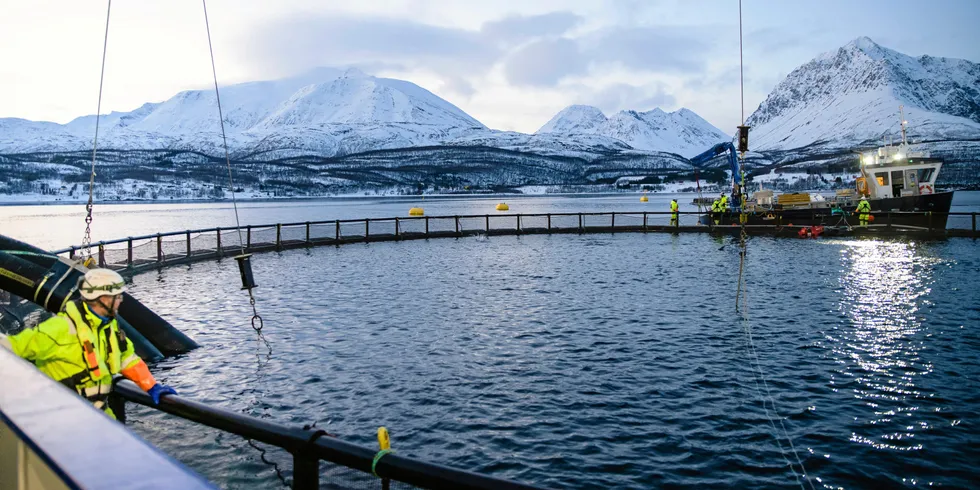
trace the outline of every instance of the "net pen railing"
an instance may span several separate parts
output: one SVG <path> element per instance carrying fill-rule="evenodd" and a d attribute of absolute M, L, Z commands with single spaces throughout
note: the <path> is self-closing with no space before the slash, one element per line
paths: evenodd
<path fill-rule="evenodd" d="M 295 489 L 314 489 L 332 485 L 321 481 L 322 476 L 331 477 L 330 468 L 322 468 L 320 462 L 325 461 L 370 475 L 386 489 L 389 482 L 399 482 L 421 488 L 439 489 L 506 490 L 530 490 L 538 487 L 449 467 L 403 456 L 393 452 L 383 452 L 344 441 L 324 431 L 305 427 L 292 427 L 269 420 L 234 412 L 177 396 L 167 396 L 156 406 L 147 394 L 130 381 L 122 380 L 116 383 L 114 393 L 126 401 L 153 408 L 172 415 L 256 441 L 283 449 L 292 456 L 291 487 Z M 371 487 L 371 481 L 361 479 L 361 484 L 352 487 Z"/>
<path fill-rule="evenodd" d="M 269 224 L 211 228 L 162 233 L 98 242 L 98 262 L 100 266 L 121 269 L 142 269 L 251 252 L 343 243 L 479 235 L 503 235 L 545 233 L 641 231 L 711 231 L 713 223 L 708 214 L 697 212 L 677 212 L 677 222 L 672 220 L 674 212 L 610 212 L 470 215 L 372 218 Z M 936 233 L 952 236 L 978 237 L 976 212 L 886 212 L 876 211 L 870 229 Z M 750 215 L 766 217 L 767 224 L 753 224 L 748 226 L 756 230 L 778 229 L 793 225 L 792 220 L 783 216 L 786 211 L 774 210 Z M 848 224 L 837 215 L 821 215 L 814 209 L 811 219 L 823 218 L 827 225 Z M 73 259 L 82 249 L 79 245 L 53 252 Z M 727 213 L 730 220 L 737 221 L 738 213 Z M 903 224 L 914 218 L 919 226 Z"/>

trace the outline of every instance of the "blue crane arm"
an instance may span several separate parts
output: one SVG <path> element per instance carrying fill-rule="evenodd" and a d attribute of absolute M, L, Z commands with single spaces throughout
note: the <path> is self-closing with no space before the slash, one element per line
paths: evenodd
<path fill-rule="evenodd" d="M 736 147 L 730 142 L 724 142 L 715 145 L 706 151 L 698 155 L 691 158 L 690 161 L 695 165 L 700 165 L 707 162 L 721 154 L 727 151 L 730 167 L 732 174 L 733 182 L 737 184 L 741 171 L 736 152 Z"/>
<path fill-rule="evenodd" d="M 732 184 L 733 196 L 732 205 L 734 210 L 739 211 L 741 203 L 738 200 L 734 199 L 734 195 L 741 192 L 740 180 L 741 176 L 741 170 L 735 147 L 732 142 L 724 142 L 715 145 L 706 151 L 691 158 L 690 161 L 695 165 L 700 165 L 707 162 L 720 155 L 727 152 L 727 156 L 732 174 Z"/>

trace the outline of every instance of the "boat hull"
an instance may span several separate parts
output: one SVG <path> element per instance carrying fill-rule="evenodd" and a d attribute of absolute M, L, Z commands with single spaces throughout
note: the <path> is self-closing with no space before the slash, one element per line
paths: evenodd
<path fill-rule="evenodd" d="M 932 194 L 867 200 L 871 206 L 872 224 L 945 229 L 954 192 L 942 192 Z M 855 211 L 856 205 L 842 208 L 844 213 L 832 211 L 831 207 L 777 209 L 772 212 L 754 212 L 748 216 L 748 225 L 839 226 L 859 226 L 859 216 Z M 739 223 L 738 213 L 725 213 L 718 218 L 718 225 L 726 226 Z M 709 215 L 701 215 L 701 224 L 709 224 Z M 916 214 L 905 214 L 913 211 Z"/>

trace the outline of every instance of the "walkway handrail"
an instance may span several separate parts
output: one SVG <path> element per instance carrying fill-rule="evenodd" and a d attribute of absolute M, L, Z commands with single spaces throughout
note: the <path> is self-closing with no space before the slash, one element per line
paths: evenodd
<path fill-rule="evenodd" d="M 165 396 L 159 405 L 154 405 L 150 397 L 129 380 L 122 380 L 116 383 L 115 392 L 126 400 L 163 411 L 176 416 L 244 437 L 279 447 L 289 452 L 294 458 L 293 489 L 319 488 L 319 461 L 323 460 L 368 473 L 372 473 L 372 465 L 378 452 L 372 449 L 343 441 L 311 429 L 296 428 L 211 406 L 173 395 Z M 389 452 L 379 459 L 374 467 L 375 475 L 423 488 L 488 490 L 492 489 L 515 490 L 528 490 L 541 488 L 413 459 Z"/>
<path fill-rule="evenodd" d="M 324 220 L 303 222 L 275 223 L 248 225 L 241 227 L 245 229 L 253 229 L 284 228 L 306 226 L 339 225 L 358 223 L 383 223 L 462 219 L 498 219 L 509 218 L 515 219 L 568 217 L 605 216 L 643 216 L 645 222 L 647 216 L 667 216 L 675 213 L 668 211 L 617 211 L 613 212 L 569 212 L 513 214 L 484 214 L 394 217 L 347 219 Z M 216 233 L 237 231 L 237 227 L 212 227 L 159 233 L 101 241 L 97 243 L 104 246 L 127 242 L 206 233 Z M 977 212 L 888 211 L 877 211 L 872 214 L 886 217 L 897 216 L 931 215 L 938 216 L 972 216 L 972 233 L 977 233 Z M 72 254 L 82 248 L 77 245 L 51 252 L 55 255 Z M 769 210 L 750 213 L 757 215 L 773 214 L 779 216 L 784 210 Z M 678 215 L 704 215 L 707 213 L 696 211 L 678 211 Z M 613 228 L 617 227 L 613 221 Z"/>

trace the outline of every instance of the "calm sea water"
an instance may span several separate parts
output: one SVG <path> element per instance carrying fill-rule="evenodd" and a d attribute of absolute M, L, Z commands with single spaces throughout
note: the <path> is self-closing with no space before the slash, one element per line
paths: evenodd
<path fill-rule="evenodd" d="M 402 455 L 555 488 L 750 487 L 857 488 L 935 486 L 970 489 L 980 478 L 980 450 L 975 445 L 980 417 L 980 248 L 969 238 L 934 241 L 749 239 L 745 268 L 747 302 L 741 316 L 734 311 L 739 259 L 737 244 L 728 237 L 621 234 L 472 238 L 345 245 L 256 256 L 257 299 L 271 353 L 250 328 L 248 299 L 239 289 L 235 261 L 207 262 L 135 276 L 132 293 L 201 343 L 202 348 L 152 367 L 159 378 L 190 398 L 296 426 L 312 423 L 349 441 L 374 446 L 377 426 L 389 427 L 393 447 Z M 139 407 L 129 407 L 133 430 L 224 488 L 277 487 L 277 475 L 244 440 Z M 635 209 L 635 197 L 594 199 L 528 199 L 541 208 L 568 211 Z M 305 220 L 324 212 L 297 204 L 281 205 L 293 219 L 256 204 L 257 221 Z M 180 228 L 218 212 L 201 204 L 185 213 L 154 211 Z M 377 483 L 324 466 L 324 482 L 340 486 Z M 266 457 L 290 477 L 290 457 L 267 447 Z M 404 203 L 369 203 L 381 217 Z M 496 202 L 479 200 L 445 205 L 484 208 Z M 345 210 L 324 218 L 365 216 L 363 210 Z M 55 247 L 73 242 L 67 234 L 49 237 Z M 133 221 L 125 235 L 147 224 Z"/>
<path fill-rule="evenodd" d="M 751 239 L 746 259 L 747 321 L 734 312 L 738 264 L 737 246 L 728 239 L 694 236 L 619 234 L 614 235 L 469 238 L 343 246 L 257 256 L 258 304 L 273 351 L 269 357 L 248 326 L 249 310 L 231 261 L 198 264 L 135 277 L 135 294 L 199 341 L 203 348 L 155 367 L 161 378 L 188 396 L 234 410 L 297 425 L 312 423 L 351 441 L 373 446 L 376 427 L 387 426 L 399 453 L 484 473 L 557 488 L 750 487 L 856 488 L 940 485 L 946 488 L 970 488 L 980 477 L 980 452 L 975 444 L 980 414 L 980 293 L 980 249 L 968 238 L 934 242 Z M 134 417 L 137 432 L 228 489 L 277 484 L 275 474 L 244 441 L 139 408 Z M 289 472 L 288 454 L 270 450 L 268 457 Z"/>

